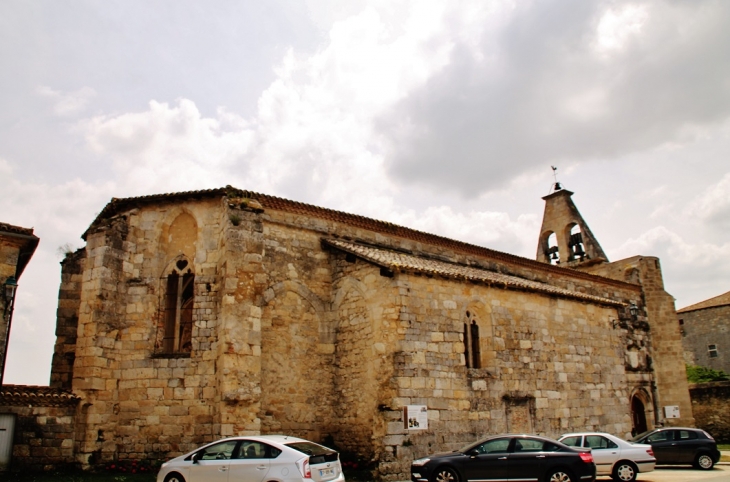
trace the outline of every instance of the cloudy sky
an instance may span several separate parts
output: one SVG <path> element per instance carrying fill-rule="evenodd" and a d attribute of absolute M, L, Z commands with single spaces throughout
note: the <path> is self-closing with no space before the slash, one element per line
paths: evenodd
<path fill-rule="evenodd" d="M 532 258 L 536 250 L 544 196 L 550 192 L 553 164 L 611 261 L 639 254 L 661 257 L 666 286 L 680 308 L 730 290 L 730 18 L 730 2 L 719 0 L 590 1 L 320 0 L 121 0 L 3 0 L 0 4 L 0 221 L 34 229 L 41 244 L 20 281 L 6 376 L 7 383 L 48 384 L 62 246 L 82 247 L 80 236 L 110 198 L 234 186 L 376 218 Z"/>

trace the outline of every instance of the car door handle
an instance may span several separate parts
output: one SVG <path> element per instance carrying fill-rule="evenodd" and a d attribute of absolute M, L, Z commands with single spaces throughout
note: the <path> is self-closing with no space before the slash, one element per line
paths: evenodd
<path fill-rule="evenodd" d="M 267 466 L 265 465 L 260 465 L 256 467 L 258 471 L 259 470 L 263 470 L 266 469 Z"/>
<path fill-rule="evenodd" d="M 219 467 L 219 469 L 217 469 L 221 472 L 223 472 L 227 471 L 227 467 Z"/>
<path fill-rule="evenodd" d="M 505 456 L 503 457 L 499 457 L 498 460 L 505 460 L 508 458 Z"/>
<path fill-rule="evenodd" d="M 543 455 L 537 455 L 536 458 L 544 458 L 547 456 Z"/>

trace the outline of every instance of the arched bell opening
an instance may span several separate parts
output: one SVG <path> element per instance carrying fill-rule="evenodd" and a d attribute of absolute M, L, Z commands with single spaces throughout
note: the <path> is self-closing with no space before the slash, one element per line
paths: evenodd
<path fill-rule="evenodd" d="M 542 243 L 545 260 L 551 264 L 556 265 L 560 264 L 560 254 L 557 235 L 552 231 L 544 233 Z"/>
<path fill-rule="evenodd" d="M 567 233 L 568 245 L 570 256 L 569 261 L 583 261 L 589 258 L 589 256 L 586 251 L 581 230 L 579 224 L 573 223 L 566 228 Z"/>

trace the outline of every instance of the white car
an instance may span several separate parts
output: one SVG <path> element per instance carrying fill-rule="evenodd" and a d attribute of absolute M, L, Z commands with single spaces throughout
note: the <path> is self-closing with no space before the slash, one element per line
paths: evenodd
<path fill-rule="evenodd" d="M 632 482 L 636 480 L 637 474 L 654 470 L 656 462 L 651 445 L 627 442 L 616 436 L 606 433 L 592 432 L 588 433 L 573 433 L 562 435 L 558 440 L 564 444 L 576 447 L 590 448 L 596 465 L 596 476 L 612 476 L 616 481 L 625 482 Z"/>
<path fill-rule="evenodd" d="M 214 442 L 164 463 L 157 475 L 157 482 L 223 482 L 234 481 L 257 482 L 268 481 L 285 482 L 345 482 L 343 475 L 338 452 L 304 439 L 282 435 L 264 435 L 262 436 L 244 436 L 228 438 Z"/>

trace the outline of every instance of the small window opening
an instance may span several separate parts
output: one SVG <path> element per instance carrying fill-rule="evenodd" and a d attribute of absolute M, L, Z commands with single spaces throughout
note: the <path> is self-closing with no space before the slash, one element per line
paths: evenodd
<path fill-rule="evenodd" d="M 708 353 L 710 358 L 714 358 L 718 357 L 718 352 L 717 345 L 713 344 L 709 344 L 708 347 Z"/>
<path fill-rule="evenodd" d="M 479 327 L 475 318 L 468 310 L 466 313 L 466 319 L 463 325 L 464 331 L 465 360 L 467 368 L 481 368 L 480 344 L 479 337 Z"/>

